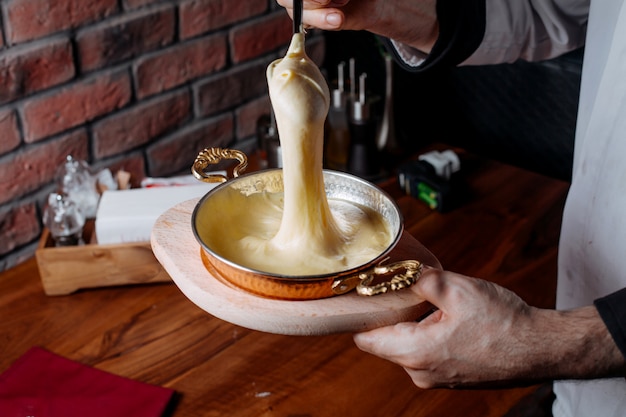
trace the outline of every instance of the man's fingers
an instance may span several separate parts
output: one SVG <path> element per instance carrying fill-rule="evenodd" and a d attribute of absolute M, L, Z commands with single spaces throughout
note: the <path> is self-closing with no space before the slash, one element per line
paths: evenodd
<path fill-rule="evenodd" d="M 334 9 L 320 8 L 322 9 L 306 10 L 303 13 L 303 22 L 306 26 L 326 30 L 338 30 L 343 29 L 343 26 L 345 19 L 343 12 L 338 9 Z"/>
<path fill-rule="evenodd" d="M 345 19 L 345 14 L 339 8 L 347 4 L 350 0 L 305 0 L 303 4 L 304 8 L 303 15 L 303 25 L 308 28 L 317 28 L 325 30 L 337 30 L 344 29 Z M 293 19 L 293 0 L 278 0 L 278 4 L 285 8 L 290 17 Z"/>
<path fill-rule="evenodd" d="M 444 296 L 447 284 L 445 274 L 445 272 L 438 269 L 430 268 L 424 268 L 422 274 L 415 284 L 411 288 L 419 297 L 429 302 L 438 308 L 441 308 L 440 304 L 444 302 Z"/>
<path fill-rule="evenodd" d="M 380 328 L 365 332 L 359 333 L 354 335 L 354 340 L 357 346 L 364 351 L 379 356 L 396 363 L 405 365 L 400 360 L 413 351 L 415 345 L 419 343 L 419 334 L 421 331 L 418 323 L 406 322 Z"/>

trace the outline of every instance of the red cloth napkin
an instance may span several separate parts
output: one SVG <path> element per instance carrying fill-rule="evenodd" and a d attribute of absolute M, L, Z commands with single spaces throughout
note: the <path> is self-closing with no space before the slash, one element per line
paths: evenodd
<path fill-rule="evenodd" d="M 0 376 L 0 416 L 5 417 L 102 417 L 158 417 L 162 415 L 174 392 L 173 390 L 140 382 L 125 378 L 78 363 L 52 353 L 39 347 L 33 347 Z"/>

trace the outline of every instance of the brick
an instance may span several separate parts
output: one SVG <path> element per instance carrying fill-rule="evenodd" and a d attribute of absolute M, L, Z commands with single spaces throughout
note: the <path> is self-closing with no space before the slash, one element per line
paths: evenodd
<path fill-rule="evenodd" d="M 170 6 L 164 8 L 145 10 L 124 15 L 85 29 L 79 32 L 77 36 L 78 53 L 81 69 L 87 71 L 118 63 L 146 52 L 171 44 L 174 38 L 176 25 L 175 20 L 174 8 Z"/>
<path fill-rule="evenodd" d="M 125 10 L 131 10 L 135 9 L 152 4 L 163 2 L 165 0 L 123 0 L 123 5 Z"/>
<path fill-rule="evenodd" d="M 6 254 L 18 247 L 37 239 L 41 232 L 41 228 L 35 204 L 31 203 L 19 206 L 0 214 L 0 236 L 3 236 L 0 240 L 0 255 Z"/>
<path fill-rule="evenodd" d="M 42 37 L 60 31 L 79 27 L 87 23 L 99 20 L 118 12 L 117 0 L 7 0 L 5 7 L 5 18 L 8 43 L 13 44 Z"/>
<path fill-rule="evenodd" d="M 191 102 L 189 94 L 186 90 L 157 98 L 140 104 L 121 112 L 115 114 L 93 125 L 94 155 L 98 159 L 122 153 L 147 143 L 179 126 L 191 117 Z"/>
<path fill-rule="evenodd" d="M 149 174 L 156 177 L 173 175 L 182 172 L 188 173 L 196 157 L 201 150 L 207 147 L 225 147 L 233 140 L 233 121 L 231 113 L 227 113 L 214 118 L 203 120 L 171 135 L 148 148 L 147 153 Z"/>
<path fill-rule="evenodd" d="M 17 123 L 17 117 L 14 111 L 10 110 L 0 111 L 0 155 L 8 152 L 16 148 L 20 143 L 20 135 Z"/>
<path fill-rule="evenodd" d="M 194 91 L 197 103 L 197 111 L 202 117 L 235 107 L 241 103 L 249 100 L 263 94 L 267 94 L 266 70 L 268 62 L 262 61 L 258 61 L 244 65 L 239 66 L 234 69 L 227 72 L 221 73 L 209 79 L 201 81 L 194 86 Z"/>
<path fill-rule="evenodd" d="M 239 1 L 235 2 L 220 0 L 192 0 L 181 3 L 179 8 L 180 30 L 180 35 L 181 39 L 185 39 L 200 35 L 250 18 L 263 13 L 267 10 L 267 2 L 261 1 Z"/>
<path fill-rule="evenodd" d="M 13 153 L 10 158 L 4 158 L 0 165 L 0 204 L 25 195 L 55 181 L 55 176 L 58 169 L 62 164 L 68 154 L 77 159 L 87 160 L 88 154 L 88 138 L 86 132 L 82 129 L 72 133 L 46 142 L 21 149 Z"/>
<path fill-rule="evenodd" d="M 21 47 L 10 48 L 0 56 L 0 83 L 3 87 L 0 91 L 0 105 L 23 97 L 35 92 L 66 82 L 75 76 L 75 69 L 72 54 L 72 48 L 68 38 L 58 38 L 42 42 L 38 42 Z"/>
<path fill-rule="evenodd" d="M 38 242 L 34 242 L 29 245 L 23 246 L 14 251 L 7 255 L 0 258 L 0 271 L 7 270 L 27 261 L 34 257 L 38 246 Z"/>
<path fill-rule="evenodd" d="M 231 58 L 234 63 L 240 63 L 263 55 L 289 43 L 292 35 L 292 22 L 288 15 L 283 10 L 245 24 L 236 26 L 229 34 L 229 39 L 231 51 Z"/>
<path fill-rule="evenodd" d="M 236 120 L 236 136 L 237 140 L 245 139 L 251 136 L 256 136 L 256 127 L 258 118 L 263 115 L 269 115 L 271 110 L 271 105 L 269 96 L 265 95 L 255 100 L 253 100 L 245 104 L 236 110 L 235 114 Z"/>
<path fill-rule="evenodd" d="M 22 111 L 22 118 L 25 131 L 25 141 L 30 143 L 63 131 L 83 124 L 93 119 L 125 106 L 131 99 L 131 88 L 130 77 L 126 71 L 100 73 L 96 76 L 46 95 L 29 100 L 24 105 Z"/>
<path fill-rule="evenodd" d="M 97 168 L 102 169 L 107 168 L 115 175 L 118 171 L 123 170 L 130 173 L 130 180 L 131 188 L 135 188 L 140 187 L 141 181 L 146 175 L 145 160 L 141 151 L 133 153 L 126 153 L 121 156 L 121 158 L 116 158 L 112 160 L 107 160 L 105 164 L 99 164 Z"/>
<path fill-rule="evenodd" d="M 223 68 L 226 64 L 227 54 L 226 39 L 224 35 L 219 34 L 178 45 L 140 59 L 135 66 L 134 74 L 136 78 L 137 94 L 140 99 L 175 87 L 202 76 L 210 74 Z"/>

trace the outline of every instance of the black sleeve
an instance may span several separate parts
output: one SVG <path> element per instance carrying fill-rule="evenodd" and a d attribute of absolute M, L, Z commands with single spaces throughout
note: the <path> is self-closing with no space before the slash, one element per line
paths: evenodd
<path fill-rule="evenodd" d="M 601 317 L 622 354 L 626 357 L 626 287 L 616 292 L 595 300 L 594 303 Z"/>
<path fill-rule="evenodd" d="M 399 56 L 389 40 L 384 40 L 387 47 L 401 67 L 412 72 L 418 72 L 429 71 L 436 68 L 456 66 L 468 58 L 478 48 L 484 36 L 486 24 L 486 9 L 485 0 L 438 0 L 436 6 L 437 17 L 439 22 L 439 36 L 431 52 L 423 63 L 417 67 L 407 65 Z"/>

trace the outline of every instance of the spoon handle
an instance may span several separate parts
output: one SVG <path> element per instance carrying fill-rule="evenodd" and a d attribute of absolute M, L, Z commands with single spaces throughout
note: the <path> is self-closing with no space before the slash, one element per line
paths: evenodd
<path fill-rule="evenodd" d="M 302 33 L 303 31 L 302 17 L 303 9 L 303 0 L 294 0 L 293 5 L 294 6 L 293 11 L 293 33 Z"/>

